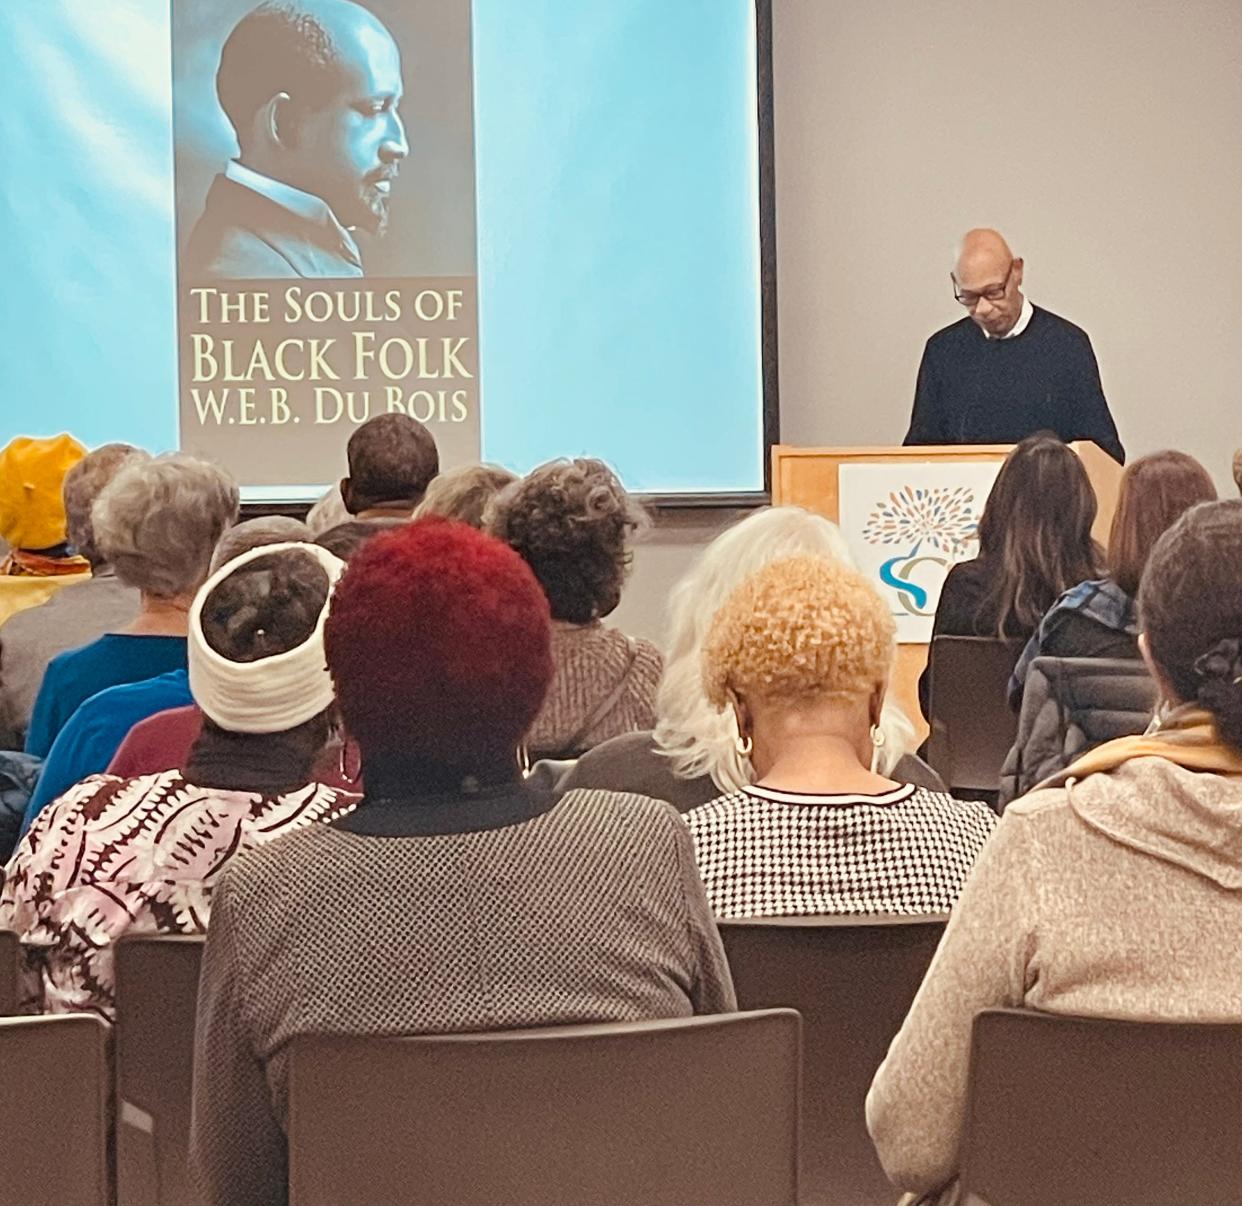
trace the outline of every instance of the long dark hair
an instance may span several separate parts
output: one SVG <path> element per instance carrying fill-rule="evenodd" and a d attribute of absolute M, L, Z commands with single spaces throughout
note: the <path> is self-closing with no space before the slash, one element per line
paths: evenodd
<path fill-rule="evenodd" d="M 1102 555 L 1090 533 L 1098 511 L 1094 491 L 1076 454 L 1053 435 L 1034 435 L 1019 442 L 1006 458 L 990 493 L 979 523 L 980 558 L 990 563 L 989 585 L 979 604 L 979 615 L 995 617 L 995 631 L 998 636 L 1024 636 L 1033 631 L 1057 597 L 1072 585 L 1097 576 Z"/>

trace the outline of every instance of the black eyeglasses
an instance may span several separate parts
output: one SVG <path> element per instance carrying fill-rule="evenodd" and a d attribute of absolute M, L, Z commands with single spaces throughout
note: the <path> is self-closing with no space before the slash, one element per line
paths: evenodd
<path fill-rule="evenodd" d="M 999 302 L 1005 298 L 1010 280 L 1016 261 L 1012 259 L 1001 284 L 975 292 L 960 290 L 954 276 L 950 273 L 955 300 L 960 304 L 968 308 L 973 308 L 982 298 L 992 303 Z"/>

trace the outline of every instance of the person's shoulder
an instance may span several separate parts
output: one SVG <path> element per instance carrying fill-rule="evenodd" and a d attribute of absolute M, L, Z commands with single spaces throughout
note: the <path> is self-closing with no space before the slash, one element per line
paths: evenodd
<path fill-rule="evenodd" d="M 990 832 L 997 822 L 997 813 L 984 801 L 958 799 L 947 792 L 923 787 L 917 787 L 907 801 L 911 806 L 934 811 L 950 821 L 981 827 L 984 832 Z"/>
<path fill-rule="evenodd" d="M 186 261 L 191 273 L 219 279 L 278 278 L 296 275 L 290 262 L 277 245 L 281 239 L 291 237 L 282 220 L 280 208 L 251 190 L 221 175 L 216 176 L 209 191 L 203 212 L 192 230 L 186 246 Z"/>
<path fill-rule="evenodd" d="M 586 787 L 575 787 L 566 792 L 552 811 L 563 821 L 569 818 L 592 818 L 602 824 L 622 827 L 629 831 L 656 832 L 681 823 L 681 816 L 670 803 L 635 792 Z"/>
<path fill-rule="evenodd" d="M 978 330 L 972 319 L 967 316 L 937 330 L 926 341 L 926 351 L 930 354 L 936 354 L 954 350 L 973 340 L 978 334 Z"/>
<path fill-rule="evenodd" d="M 1032 321 L 1044 336 L 1062 340 L 1068 343 L 1090 346 L 1090 338 L 1085 330 L 1066 318 L 1039 306 L 1033 306 Z"/>
<path fill-rule="evenodd" d="M 700 832 L 714 825 L 726 823 L 740 811 L 757 804 L 761 806 L 764 802 L 752 796 L 743 789 L 722 793 L 704 803 L 686 811 L 681 818 L 694 832 Z"/>

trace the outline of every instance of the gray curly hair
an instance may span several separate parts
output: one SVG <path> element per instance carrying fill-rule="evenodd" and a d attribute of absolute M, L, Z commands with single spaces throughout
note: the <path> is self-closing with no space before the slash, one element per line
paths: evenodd
<path fill-rule="evenodd" d="M 629 541 L 632 534 L 648 522 L 646 514 L 629 496 L 618 478 L 604 462 L 589 457 L 549 462 L 503 490 L 487 507 L 483 528 L 511 546 L 527 561 L 548 597 L 553 618 L 582 624 L 609 615 L 618 605 L 631 560 Z"/>

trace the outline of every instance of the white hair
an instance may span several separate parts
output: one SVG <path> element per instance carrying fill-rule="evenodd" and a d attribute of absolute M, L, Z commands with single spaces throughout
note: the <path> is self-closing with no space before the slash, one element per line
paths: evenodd
<path fill-rule="evenodd" d="M 701 672 L 701 651 L 715 615 L 729 597 L 748 577 L 777 559 L 797 554 L 820 556 L 855 565 L 838 525 L 797 505 L 762 508 L 717 536 L 669 594 L 670 630 L 665 667 L 657 698 L 657 724 L 654 734 L 657 748 L 672 760 L 675 775 L 690 780 L 708 773 L 721 791 L 735 791 L 754 780 L 751 762 L 737 751 L 738 730 L 732 708 L 718 711 L 706 699 Z M 900 708 L 886 700 L 879 725 L 884 740 L 879 752 L 878 770 L 887 774 L 914 745 L 915 729 Z"/>

